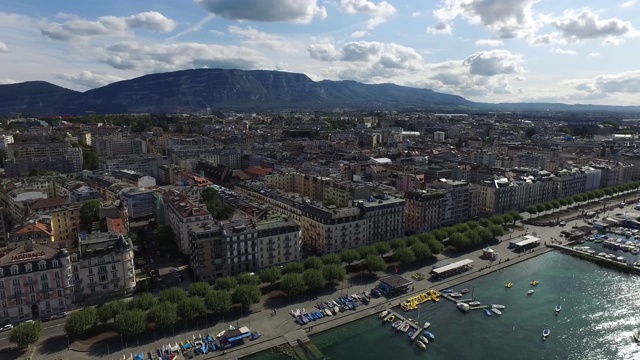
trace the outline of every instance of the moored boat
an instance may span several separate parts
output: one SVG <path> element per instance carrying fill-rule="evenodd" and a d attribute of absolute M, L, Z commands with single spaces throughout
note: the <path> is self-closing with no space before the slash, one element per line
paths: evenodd
<path fill-rule="evenodd" d="M 465 288 L 466 289 L 462 289 L 460 292 L 461 294 L 465 294 L 470 292 L 470 290 Z"/>
<path fill-rule="evenodd" d="M 387 316 L 389 313 L 389 311 L 387 310 L 382 311 L 379 315 L 379 318 L 383 318 Z"/>
<path fill-rule="evenodd" d="M 491 307 L 497 309 L 505 309 L 505 306 L 504 305 L 496 304 L 492 304 Z"/>
<path fill-rule="evenodd" d="M 530 284 L 533 286 L 536 286 L 540 283 L 536 280 L 533 280 Z"/>
<path fill-rule="evenodd" d="M 542 333 L 543 338 L 545 341 L 550 334 L 550 329 L 546 328 L 548 329 L 544 329 Z"/>
<path fill-rule="evenodd" d="M 441 292 L 444 294 L 449 294 L 454 292 L 454 290 L 452 289 L 446 289 Z"/>
<path fill-rule="evenodd" d="M 562 306 L 559 304 L 555 306 L 555 313 L 557 314 L 562 310 Z"/>
<path fill-rule="evenodd" d="M 488 309 L 484 309 L 483 311 L 485 315 L 490 316 L 492 316 L 492 312 Z"/>
<path fill-rule="evenodd" d="M 429 322 L 425 322 L 423 326 L 423 329 L 425 329 L 429 328 L 431 324 Z"/>
<path fill-rule="evenodd" d="M 470 307 L 469 305 L 463 302 L 458 302 L 456 305 L 458 309 L 462 311 L 467 312 L 469 311 Z"/>
<path fill-rule="evenodd" d="M 423 336 L 427 338 L 430 342 L 433 342 L 435 339 L 435 335 L 430 332 L 426 331 L 424 331 L 423 334 Z"/>
<path fill-rule="evenodd" d="M 418 340 L 426 345 L 430 344 L 429 343 L 429 340 L 424 336 L 421 335 Z"/>
<path fill-rule="evenodd" d="M 331 316 L 334 314 L 330 311 L 332 310 L 326 309 L 325 308 L 324 312 L 326 316 Z"/>
<path fill-rule="evenodd" d="M 513 284 L 509 282 L 510 283 L 506 283 L 505 286 L 506 288 L 510 288 L 514 285 Z"/>
<path fill-rule="evenodd" d="M 393 322 L 395 319 L 395 315 L 392 315 L 385 321 L 389 322 Z"/>
<path fill-rule="evenodd" d="M 400 329 L 400 331 L 405 332 L 407 332 L 410 328 L 411 327 L 409 323 L 405 323 Z"/>
<path fill-rule="evenodd" d="M 451 293 L 448 295 L 454 298 L 458 298 L 462 297 L 462 294 L 458 292 L 455 292 Z"/>
<path fill-rule="evenodd" d="M 481 305 L 481 302 L 476 300 L 472 301 L 468 303 L 470 306 L 477 306 Z"/>
<path fill-rule="evenodd" d="M 392 328 L 397 329 L 403 322 L 402 320 L 398 320 L 396 321 L 392 324 Z"/>
<path fill-rule="evenodd" d="M 417 331 L 413 329 L 407 333 L 408 337 L 410 338 L 414 337 L 413 336 L 416 332 Z"/>
<path fill-rule="evenodd" d="M 534 294 L 535 291 L 533 290 L 529 290 L 527 293 L 527 295 L 531 295 Z"/>
<path fill-rule="evenodd" d="M 640 342 L 640 330 L 636 329 L 633 333 L 633 337 L 636 342 Z"/>
<path fill-rule="evenodd" d="M 495 308 L 491 308 L 490 310 L 492 310 L 490 311 L 497 315 L 502 315 L 502 312 L 499 310 Z"/>
<path fill-rule="evenodd" d="M 427 346 L 423 343 L 420 341 L 416 341 L 416 346 L 423 350 L 426 350 Z"/>

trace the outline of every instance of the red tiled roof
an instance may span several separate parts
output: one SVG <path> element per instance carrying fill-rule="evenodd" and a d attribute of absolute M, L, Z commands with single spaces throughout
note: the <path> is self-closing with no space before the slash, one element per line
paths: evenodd
<path fill-rule="evenodd" d="M 23 235 L 33 233 L 38 233 L 45 234 L 49 236 L 52 236 L 52 232 L 48 229 L 47 225 L 46 225 L 42 223 L 37 222 L 33 223 L 28 223 L 17 229 L 14 233 L 14 235 Z"/>
<path fill-rule="evenodd" d="M 105 218 L 108 233 L 109 232 L 117 232 L 123 235 L 126 235 L 127 233 L 125 226 L 121 218 L 107 218 L 109 217 Z"/>

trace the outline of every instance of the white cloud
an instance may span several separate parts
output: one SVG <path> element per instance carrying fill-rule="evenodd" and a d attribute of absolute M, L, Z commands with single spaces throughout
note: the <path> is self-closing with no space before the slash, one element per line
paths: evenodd
<path fill-rule="evenodd" d="M 377 3 L 367 0 L 341 0 L 340 5 L 341 10 L 348 14 L 366 14 L 371 17 L 367 23 L 367 29 L 372 29 L 383 23 L 396 14 L 396 8 L 388 2 L 384 1 Z"/>
<path fill-rule="evenodd" d="M 194 0 L 208 11 L 223 18 L 234 20 L 250 20 L 262 22 L 288 22 L 308 24 L 315 18 L 325 19 L 327 15 L 326 7 L 320 7 L 317 0 L 272 0 L 268 1 L 262 0 Z"/>
<path fill-rule="evenodd" d="M 452 32 L 452 27 L 450 23 L 441 21 L 441 22 L 436 23 L 434 27 L 428 27 L 427 30 L 428 33 L 437 34 L 451 34 Z"/>
<path fill-rule="evenodd" d="M 420 12 L 414 12 L 410 15 L 413 17 L 418 17 L 422 15 L 422 13 Z"/>
<path fill-rule="evenodd" d="M 241 44 L 251 47 L 259 47 L 285 52 L 294 53 L 298 51 L 297 47 L 291 42 L 280 36 L 260 31 L 250 26 L 243 28 L 236 26 L 229 26 L 228 29 L 229 33 L 237 36 L 241 38 Z"/>
<path fill-rule="evenodd" d="M 564 49 L 560 48 L 553 48 L 549 51 L 552 53 L 560 55 L 568 55 L 572 56 L 577 55 L 577 52 L 573 50 Z"/>
<path fill-rule="evenodd" d="M 625 2 L 620 5 L 621 8 L 630 8 L 634 6 L 637 2 L 637 0 L 630 0 Z"/>
<path fill-rule="evenodd" d="M 430 32 L 438 33 L 444 33 L 444 30 L 451 27 L 452 22 L 457 18 L 462 18 L 473 24 L 481 25 L 502 38 L 526 37 L 532 34 L 543 25 L 541 21 L 536 20 L 532 9 L 533 5 L 541 0 L 442 0 L 440 7 L 432 12 L 437 21 L 437 26 L 430 28 Z"/>
<path fill-rule="evenodd" d="M 366 62 L 376 67 L 391 69 L 401 69 L 416 70 L 422 67 L 423 58 L 415 49 L 392 43 L 371 42 L 363 41 L 346 42 L 340 49 L 336 49 L 331 43 L 312 44 L 308 49 L 310 56 L 316 60 L 332 62 L 340 61 L 343 62 Z"/>
<path fill-rule="evenodd" d="M 526 78 L 520 75 L 516 76 L 513 79 L 517 81 L 526 81 Z"/>
<path fill-rule="evenodd" d="M 503 46 L 504 44 L 504 42 L 500 40 L 488 39 L 479 39 L 481 40 L 477 40 L 475 43 L 476 46 L 483 46 L 494 47 Z"/>
<path fill-rule="evenodd" d="M 637 32 L 630 22 L 616 18 L 604 19 L 600 19 L 599 14 L 593 12 L 589 9 L 574 10 L 570 9 L 565 11 L 562 17 L 553 21 L 552 25 L 562 32 L 562 34 L 565 38 L 577 40 L 584 39 L 604 38 L 609 37 L 617 37 L 627 35 L 631 35 Z"/>
<path fill-rule="evenodd" d="M 210 22 L 215 18 L 215 14 L 209 14 L 204 18 L 200 20 L 186 29 L 167 39 L 168 40 L 174 40 L 179 38 L 190 33 L 192 33 L 197 32 L 201 30 L 203 26 Z"/>
<path fill-rule="evenodd" d="M 627 93 L 632 94 L 636 94 L 640 93 L 640 71 L 629 71 L 615 74 L 609 74 L 601 75 L 591 79 L 583 79 L 566 81 L 564 84 L 572 87 L 579 92 L 591 94 L 602 94 L 600 95 Z"/>
<path fill-rule="evenodd" d="M 607 37 L 602 43 L 603 46 L 618 46 L 624 43 L 626 41 L 622 38 L 618 37 Z"/>
<path fill-rule="evenodd" d="M 593 53 L 589 53 L 588 56 L 589 57 L 598 57 L 602 54 L 595 52 L 591 52 Z"/>
<path fill-rule="evenodd" d="M 9 49 L 5 43 L 1 42 L 0 43 L 0 53 L 8 53 L 9 51 Z"/>
<path fill-rule="evenodd" d="M 176 26 L 176 22 L 157 12 L 144 12 L 126 17 L 104 16 L 100 17 L 95 21 L 80 18 L 72 14 L 60 14 L 60 17 L 67 21 L 63 23 L 44 21 L 41 25 L 41 34 L 55 40 L 67 41 L 78 38 L 88 38 L 98 36 L 107 36 L 122 37 L 130 35 L 133 29 L 140 28 L 150 30 L 156 32 L 171 32 Z"/>
<path fill-rule="evenodd" d="M 70 74 L 70 73 L 59 74 L 55 74 L 54 77 L 63 80 L 76 84 L 89 89 L 100 87 L 119 81 L 124 80 L 123 78 L 103 72 L 82 71 L 82 72 Z"/>
<path fill-rule="evenodd" d="M 353 38 L 361 38 L 369 34 L 367 33 L 369 32 L 362 30 L 364 31 L 356 31 L 352 33 L 351 33 L 350 37 Z"/>
<path fill-rule="evenodd" d="M 482 51 L 472 54 L 463 61 L 463 65 L 468 66 L 469 70 L 472 75 L 489 76 L 493 76 L 501 74 L 515 74 L 525 72 L 522 67 L 523 59 L 522 55 L 512 53 L 506 50 L 492 50 L 488 51 Z"/>

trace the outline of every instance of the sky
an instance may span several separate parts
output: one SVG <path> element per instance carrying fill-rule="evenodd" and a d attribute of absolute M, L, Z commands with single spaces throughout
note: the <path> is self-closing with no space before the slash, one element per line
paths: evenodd
<path fill-rule="evenodd" d="M 54 0 L 0 0 L 0 84 L 39 80 L 82 91 L 146 74 L 196 68 L 266 69 L 305 73 L 313 80 L 354 80 L 366 83 L 393 83 L 460 95 L 471 100 L 489 102 L 552 102 L 624 105 L 638 105 L 640 101 L 640 64 L 637 59 L 640 37 L 640 0 L 345 0 Z"/>

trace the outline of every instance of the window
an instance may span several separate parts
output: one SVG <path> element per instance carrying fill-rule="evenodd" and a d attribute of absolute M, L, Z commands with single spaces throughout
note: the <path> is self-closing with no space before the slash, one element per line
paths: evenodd
<path fill-rule="evenodd" d="M 14 265 L 14 267 L 13 265 L 10 269 L 11 274 L 13 275 L 18 274 L 18 267 Z"/>
<path fill-rule="evenodd" d="M 89 275 L 93 274 L 93 268 L 89 268 L 88 270 L 88 274 L 91 274 Z"/>
<path fill-rule="evenodd" d="M 41 281 L 45 282 L 49 280 L 48 279 L 47 274 L 41 274 L 41 278 L 40 276 Z"/>
<path fill-rule="evenodd" d="M 115 279 L 117 278 L 117 272 L 113 271 L 115 272 L 112 272 L 112 278 Z"/>
<path fill-rule="evenodd" d="M 52 266 L 54 267 L 58 267 L 59 265 L 59 261 L 57 259 L 53 259 L 55 260 L 52 260 Z"/>
<path fill-rule="evenodd" d="M 108 275 L 104 274 L 100 274 L 99 276 L 99 280 L 100 282 L 104 282 L 108 281 Z"/>
<path fill-rule="evenodd" d="M 73 271 L 76 272 L 78 271 L 78 266 L 77 265 L 73 265 Z"/>
<path fill-rule="evenodd" d="M 116 264 L 112 264 L 112 270 L 116 270 Z"/>
<path fill-rule="evenodd" d="M 77 255 L 78 254 L 72 254 L 71 259 L 72 262 L 76 262 L 78 260 Z"/>
<path fill-rule="evenodd" d="M 34 293 L 35 292 L 35 288 L 34 285 L 29 285 L 29 291 L 30 293 Z"/>
<path fill-rule="evenodd" d="M 16 286 L 20 286 L 20 279 L 13 279 L 13 285 Z"/>
<path fill-rule="evenodd" d="M 56 279 L 56 287 L 61 287 L 61 281 L 58 279 Z"/>
<path fill-rule="evenodd" d="M 36 301 L 36 296 L 32 294 L 31 296 L 30 294 L 30 299 L 31 303 L 35 303 Z"/>
<path fill-rule="evenodd" d="M 104 284 L 102 287 L 103 290 L 108 290 L 108 284 Z"/>
<path fill-rule="evenodd" d="M 80 279 L 79 274 L 77 273 L 74 274 L 74 279 L 75 281 L 79 281 Z"/>
<path fill-rule="evenodd" d="M 32 265 L 33 264 L 29 263 L 25 265 L 25 271 L 30 272 L 32 271 Z"/>
<path fill-rule="evenodd" d="M 89 282 L 92 283 L 94 282 L 94 277 L 93 276 L 89 276 Z"/>
<path fill-rule="evenodd" d="M 58 297 L 62 297 L 62 290 L 58 289 L 57 291 L 57 295 Z"/>
<path fill-rule="evenodd" d="M 48 282 L 43 282 L 41 286 L 42 290 L 47 290 L 49 289 L 49 285 Z"/>
<path fill-rule="evenodd" d="M 42 261 L 38 263 L 39 270 L 45 270 L 46 268 L 46 262 Z"/>
<path fill-rule="evenodd" d="M 19 315 L 22 315 L 23 313 L 23 308 L 21 307 L 19 307 L 18 310 Z"/>

